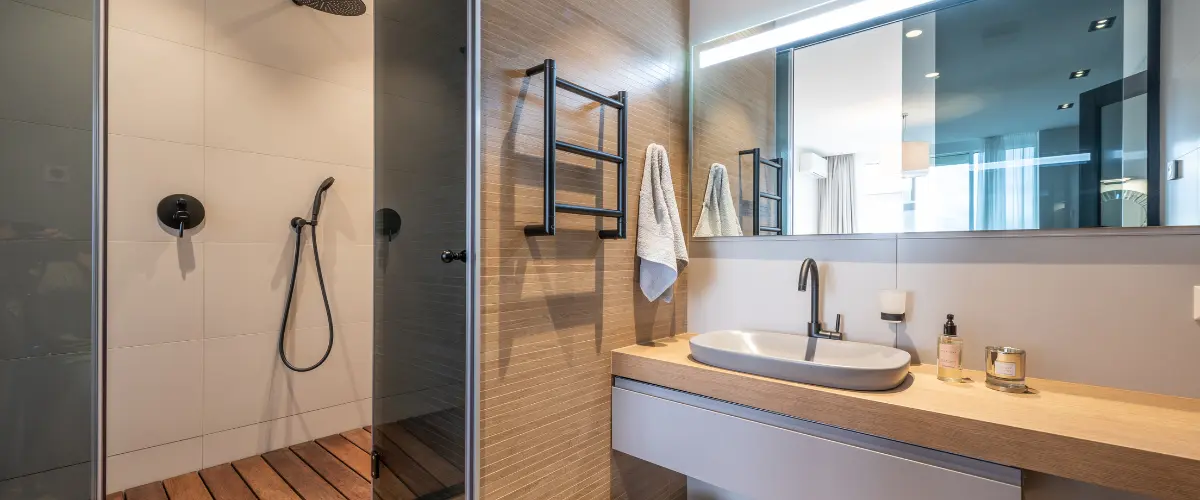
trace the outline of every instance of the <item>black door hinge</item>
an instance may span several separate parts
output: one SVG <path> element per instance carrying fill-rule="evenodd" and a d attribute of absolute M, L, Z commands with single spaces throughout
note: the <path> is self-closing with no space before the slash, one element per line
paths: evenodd
<path fill-rule="evenodd" d="M 378 452 L 371 452 L 371 477 L 377 480 L 380 476 L 380 457 Z"/>

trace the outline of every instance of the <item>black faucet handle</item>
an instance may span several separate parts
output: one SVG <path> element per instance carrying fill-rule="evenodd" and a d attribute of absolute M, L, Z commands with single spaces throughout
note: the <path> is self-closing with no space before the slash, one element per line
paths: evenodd
<path fill-rule="evenodd" d="M 842 314 L 838 313 L 840 314 L 836 314 L 834 332 L 841 333 L 842 327 Z"/>

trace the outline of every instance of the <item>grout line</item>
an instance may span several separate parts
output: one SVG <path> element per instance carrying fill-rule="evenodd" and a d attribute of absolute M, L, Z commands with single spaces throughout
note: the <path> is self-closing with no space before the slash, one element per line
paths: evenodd
<path fill-rule="evenodd" d="M 10 0 L 14 3 L 28 7 L 76 19 L 85 21 L 89 23 L 95 23 L 95 19 L 85 18 L 65 12 L 38 5 L 31 3 L 26 0 Z"/>
<path fill-rule="evenodd" d="M 208 24 L 206 18 L 204 22 L 205 38 L 200 47 L 195 45 L 168 39 L 129 28 L 115 25 L 109 23 L 110 28 L 180 46 L 200 51 L 206 54 L 211 54 L 287 73 L 291 75 L 323 83 L 345 89 L 370 94 L 374 93 L 372 89 L 366 88 L 361 88 L 294 71 L 258 61 L 242 58 L 207 48 L 207 32 Z M 75 17 L 55 11 L 50 11 L 71 17 Z M 30 5 L 32 7 L 47 10 L 43 8 Z M 374 44 L 370 50 L 374 50 Z M 205 17 L 207 18 L 207 9 Z M 27 5 L 22 2 L 17 2 Z"/>
<path fill-rule="evenodd" d="M 92 463 L 89 459 L 88 461 L 70 464 L 30 473 L 16 476 L 1 480 L 0 479 L 0 484 L 24 478 L 26 478 L 38 475 L 66 469 L 77 466 Z"/>
<path fill-rule="evenodd" d="M 372 171 L 375 170 L 373 166 L 367 167 L 360 166 L 315 159 L 238 149 L 213 146 L 209 145 L 192 143 L 159 138 L 141 136 L 137 135 L 109 132 L 108 136 L 114 136 L 179 145 L 230 152 L 240 153 L 299 161 Z M 30 123 L 35 125 L 46 125 L 32 122 L 20 122 L 23 123 Z M 67 127 L 58 127 L 73 130 L 83 130 Z M 203 138 L 201 142 L 207 142 Z"/>

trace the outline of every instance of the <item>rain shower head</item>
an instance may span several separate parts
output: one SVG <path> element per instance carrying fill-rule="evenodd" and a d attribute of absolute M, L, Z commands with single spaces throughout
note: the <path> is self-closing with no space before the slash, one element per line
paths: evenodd
<path fill-rule="evenodd" d="M 310 7 L 319 11 L 331 14 L 343 16 L 359 16 L 365 14 L 367 8 L 363 0 L 292 0 L 297 5 Z"/>

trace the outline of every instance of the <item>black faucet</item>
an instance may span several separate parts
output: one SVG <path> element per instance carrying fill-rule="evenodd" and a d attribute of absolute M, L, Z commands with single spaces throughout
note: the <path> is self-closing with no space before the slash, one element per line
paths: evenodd
<path fill-rule="evenodd" d="M 811 258 L 807 258 L 803 261 L 799 278 L 798 291 L 808 291 L 808 282 L 812 283 L 810 295 L 811 301 L 811 319 L 808 325 L 808 337 L 823 338 L 835 340 L 842 340 L 844 336 L 841 330 L 842 315 L 837 313 L 834 331 L 823 331 L 820 320 L 820 310 L 819 273 L 816 261 Z"/>

